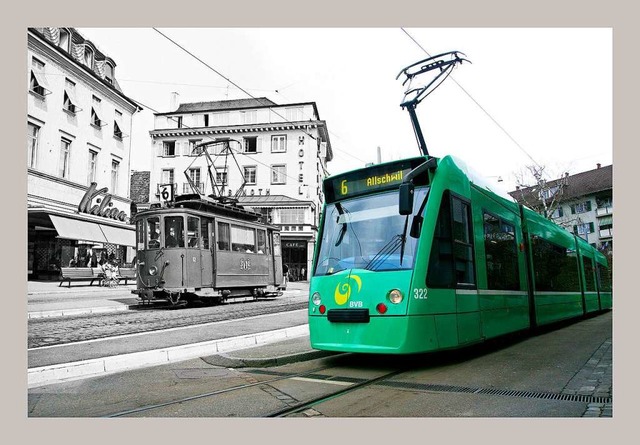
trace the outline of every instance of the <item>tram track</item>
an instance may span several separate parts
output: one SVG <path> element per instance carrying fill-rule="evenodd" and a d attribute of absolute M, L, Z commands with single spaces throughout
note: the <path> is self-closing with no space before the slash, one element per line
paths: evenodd
<path fill-rule="evenodd" d="M 112 418 L 121 417 L 148 412 L 158 409 L 181 404 L 205 398 L 218 396 L 224 394 L 244 390 L 248 388 L 257 387 L 264 385 L 269 385 L 276 382 L 297 377 L 304 377 L 313 375 L 319 372 L 325 371 L 333 366 L 323 366 L 308 371 L 292 374 L 288 374 L 272 378 L 272 379 L 239 385 L 234 386 L 227 388 L 186 397 L 180 398 L 165 402 L 143 406 L 110 414 L 102 417 Z"/>

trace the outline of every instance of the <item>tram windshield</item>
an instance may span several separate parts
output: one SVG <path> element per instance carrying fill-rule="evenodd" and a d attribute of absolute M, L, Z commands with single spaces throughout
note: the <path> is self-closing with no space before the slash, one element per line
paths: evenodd
<path fill-rule="evenodd" d="M 409 233 L 414 216 L 427 196 L 428 187 L 415 189 L 414 213 L 408 216 L 400 215 L 398 211 L 398 191 L 366 196 L 326 205 L 319 251 L 314 275 L 330 275 L 349 268 L 359 268 L 376 271 L 384 271 L 409 269 L 413 267 L 417 239 L 410 237 Z"/>

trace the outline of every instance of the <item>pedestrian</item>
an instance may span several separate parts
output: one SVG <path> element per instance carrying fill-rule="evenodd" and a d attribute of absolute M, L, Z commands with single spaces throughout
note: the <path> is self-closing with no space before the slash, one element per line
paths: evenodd
<path fill-rule="evenodd" d="M 285 285 L 288 283 L 289 277 L 289 268 L 287 264 L 283 264 L 283 269 L 284 283 Z"/>
<path fill-rule="evenodd" d="M 306 279 L 306 273 L 305 275 L 306 269 L 303 267 L 302 266 L 300 273 L 300 277 L 301 281 L 305 281 Z"/>
<path fill-rule="evenodd" d="M 71 259 L 69 263 L 69 267 L 76 267 L 77 265 L 77 261 L 76 257 L 75 257 L 71 258 Z"/>

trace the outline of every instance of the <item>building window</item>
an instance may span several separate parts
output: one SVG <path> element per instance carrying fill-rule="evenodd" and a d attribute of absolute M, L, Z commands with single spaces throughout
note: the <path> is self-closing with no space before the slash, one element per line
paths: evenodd
<path fill-rule="evenodd" d="M 183 187 L 183 193 L 192 193 L 196 192 L 201 191 L 203 184 L 200 183 L 201 177 L 201 172 L 200 168 L 189 168 L 188 172 L 188 176 L 192 184 L 199 190 L 192 190 L 190 183 L 185 183 Z"/>
<path fill-rule="evenodd" d="M 204 126 L 207 127 L 209 126 L 209 116 L 208 114 L 204 114 Z"/>
<path fill-rule="evenodd" d="M 257 167 L 255 166 L 246 166 L 248 167 L 244 167 L 244 178 L 247 184 L 251 185 L 255 185 L 257 181 Z"/>
<path fill-rule="evenodd" d="M 222 185 L 226 185 L 227 183 L 228 177 L 228 173 L 226 168 L 222 167 L 216 167 L 216 183 Z"/>
<path fill-rule="evenodd" d="M 197 146 L 202 140 L 198 139 L 200 140 L 189 140 L 189 154 L 192 156 L 196 156 L 200 154 L 201 149 L 197 148 Z"/>
<path fill-rule="evenodd" d="M 175 149 L 176 141 L 164 141 L 163 144 L 163 156 L 175 156 L 176 154 Z"/>
<path fill-rule="evenodd" d="M 62 137 L 61 141 L 61 145 L 59 163 L 59 176 L 62 178 L 68 179 L 69 177 L 70 159 L 71 141 Z"/>
<path fill-rule="evenodd" d="M 588 222 L 590 223 L 586 223 L 578 224 L 573 226 L 573 232 L 574 234 L 583 236 L 594 232 L 594 223 L 592 222 Z"/>
<path fill-rule="evenodd" d="M 244 152 L 247 153 L 257 153 L 257 137 L 245 137 L 244 140 Z"/>
<path fill-rule="evenodd" d="M 280 135 L 278 136 L 272 136 L 271 141 L 271 151 L 275 153 L 278 152 L 286 152 L 286 145 L 287 141 L 286 139 L 286 135 Z"/>
<path fill-rule="evenodd" d="M 77 105 L 78 102 L 75 95 L 76 85 L 72 80 L 66 79 L 65 82 L 65 87 L 63 103 L 63 109 L 68 112 L 74 114 L 81 110 Z"/>
<path fill-rule="evenodd" d="M 112 160 L 111 171 L 111 193 L 115 195 L 118 191 L 118 187 L 119 170 L 120 164 L 117 160 Z"/>
<path fill-rule="evenodd" d="M 116 109 L 115 114 L 113 136 L 117 139 L 122 140 L 123 136 L 123 134 L 122 130 L 120 126 L 122 121 L 122 113 L 117 110 Z"/>
<path fill-rule="evenodd" d="M 84 59 L 84 65 L 91 69 L 93 68 L 93 50 L 87 46 L 85 46 Z"/>
<path fill-rule="evenodd" d="M 229 121 L 229 112 L 222 112 L 220 113 L 216 113 L 212 114 L 213 127 L 214 126 L 219 126 L 228 125 Z"/>
<path fill-rule="evenodd" d="M 299 121 L 303 120 L 303 108 L 301 107 L 294 107 L 292 108 L 287 108 L 286 111 L 286 120 L 289 121 Z"/>
<path fill-rule="evenodd" d="M 34 168 L 37 166 L 37 162 L 38 144 L 40 127 L 35 125 L 31 123 L 28 123 L 27 139 L 28 155 L 28 165 L 30 168 Z"/>
<path fill-rule="evenodd" d="M 34 57 L 32 60 L 32 66 L 30 78 L 30 84 L 29 88 L 31 92 L 39 96 L 43 97 L 50 93 L 46 79 L 44 71 L 45 63 Z"/>
<path fill-rule="evenodd" d="M 89 185 L 93 182 L 96 182 L 96 178 L 97 162 L 98 153 L 92 150 L 89 150 L 88 173 L 88 177 L 87 181 Z"/>
<path fill-rule="evenodd" d="M 172 169 L 163 169 L 161 173 L 161 184 L 173 184 L 174 182 L 174 170 Z"/>
<path fill-rule="evenodd" d="M 177 128 L 182 128 L 183 126 L 183 118 L 182 116 L 178 116 L 176 119 L 177 124 Z"/>
<path fill-rule="evenodd" d="M 70 40 L 70 36 L 69 32 L 63 29 L 60 29 L 59 33 L 60 31 L 58 46 L 63 49 L 67 52 L 70 52 L 70 45 L 69 47 Z"/>
<path fill-rule="evenodd" d="M 103 122 L 100 117 L 99 113 L 101 112 L 101 99 L 95 96 L 92 97 L 91 122 L 91 126 L 92 125 L 99 128 L 103 126 Z"/>
<path fill-rule="evenodd" d="M 303 224 L 305 223 L 305 208 L 283 208 L 279 210 L 280 221 L 279 219 L 280 224 L 294 225 Z"/>
<path fill-rule="evenodd" d="M 586 201 L 577 204 L 571 205 L 571 212 L 572 214 L 576 214 L 585 213 L 591 211 L 591 203 L 590 201 Z"/>
<path fill-rule="evenodd" d="M 104 67 L 105 71 L 105 76 L 104 80 L 110 84 L 113 84 L 114 72 L 114 67 L 109 63 L 105 63 Z"/>
<path fill-rule="evenodd" d="M 286 165 L 272 165 L 271 170 L 271 184 L 286 184 Z"/>
<path fill-rule="evenodd" d="M 249 110 L 247 111 L 242 111 L 240 112 L 241 118 L 241 123 L 244 124 L 252 124 L 257 122 L 257 110 Z"/>
<path fill-rule="evenodd" d="M 561 206 L 559 206 L 552 212 L 551 217 L 554 218 L 559 218 L 563 217 L 563 210 Z"/>

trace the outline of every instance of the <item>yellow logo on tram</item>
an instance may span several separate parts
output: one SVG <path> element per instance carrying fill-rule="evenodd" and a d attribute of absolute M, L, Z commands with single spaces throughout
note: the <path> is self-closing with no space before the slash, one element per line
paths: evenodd
<path fill-rule="evenodd" d="M 351 294 L 352 288 L 349 280 L 355 281 L 357 288 L 357 293 L 359 293 L 361 289 L 362 285 L 361 279 L 356 275 L 350 275 L 346 282 L 342 282 L 337 285 L 335 290 L 334 295 L 335 300 L 338 305 L 344 305 L 348 300 Z"/>

